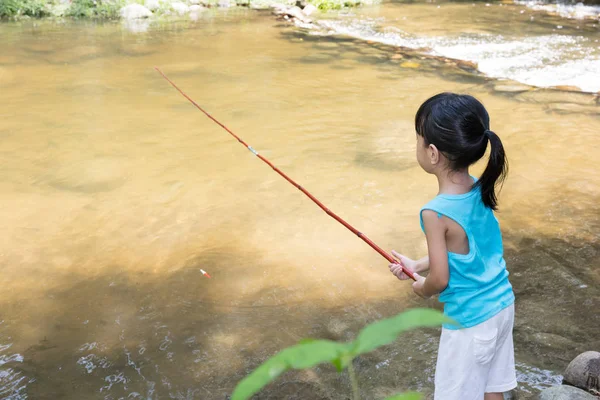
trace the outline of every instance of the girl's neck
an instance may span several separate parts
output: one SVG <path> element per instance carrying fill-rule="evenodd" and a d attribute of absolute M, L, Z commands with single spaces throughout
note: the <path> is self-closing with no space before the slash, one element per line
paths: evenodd
<path fill-rule="evenodd" d="M 436 175 L 438 180 L 439 190 L 438 194 L 449 194 L 454 195 L 467 193 L 471 191 L 474 183 L 473 178 L 469 174 L 468 169 L 457 171 L 451 171 L 445 170 Z"/>

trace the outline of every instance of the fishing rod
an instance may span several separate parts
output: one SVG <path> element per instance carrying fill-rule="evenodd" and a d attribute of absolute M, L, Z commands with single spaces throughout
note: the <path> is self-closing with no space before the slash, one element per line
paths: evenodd
<path fill-rule="evenodd" d="M 169 82 L 174 88 L 197 108 L 209 118 L 224 129 L 256 156 L 272 168 L 277 173 L 302 192 L 321 208 L 326 213 L 359 237 L 382 256 L 391 263 L 400 264 L 404 273 L 413 280 L 416 280 L 412 272 L 409 270 L 391 255 L 386 252 L 377 245 L 366 236 L 330 210 L 304 188 L 298 184 L 270 162 L 268 159 L 261 155 L 253 148 L 224 125 L 216 119 L 201 107 L 192 99 L 186 94 L 172 81 L 157 67 L 155 67 L 156 71 L 161 74 L 163 78 Z"/>

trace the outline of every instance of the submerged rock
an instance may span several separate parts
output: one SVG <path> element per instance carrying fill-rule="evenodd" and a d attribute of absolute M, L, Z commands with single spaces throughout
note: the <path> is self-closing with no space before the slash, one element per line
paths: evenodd
<path fill-rule="evenodd" d="M 587 106 L 578 104 L 570 103 L 552 103 L 546 106 L 547 109 L 552 112 L 568 114 L 569 113 L 582 113 L 587 114 L 596 115 L 600 114 L 600 109 L 596 106 Z"/>
<path fill-rule="evenodd" d="M 420 64 L 415 62 L 410 61 L 406 61 L 399 66 L 403 68 L 408 68 L 415 69 L 420 67 Z"/>
<path fill-rule="evenodd" d="M 494 86 L 494 90 L 498 92 L 516 93 L 528 91 L 532 89 L 532 87 L 524 84 L 521 84 L 517 82 L 501 82 L 495 85 Z"/>
<path fill-rule="evenodd" d="M 61 166 L 54 171 L 49 180 L 50 186 L 60 190 L 84 193 L 93 193 L 109 191 L 113 190 L 121 186 L 126 181 L 126 168 L 122 160 L 112 158 L 108 158 L 100 157 L 102 158 L 74 160 Z"/>
<path fill-rule="evenodd" d="M 130 19 L 134 19 L 147 18 L 153 15 L 151 11 L 147 8 L 139 4 L 131 4 L 121 8 L 119 13 L 122 18 L 130 20 Z"/>
<path fill-rule="evenodd" d="M 542 391 L 539 395 L 538 400 L 596 400 L 598 398 L 580 389 L 570 386 L 562 385 L 549 388 Z"/>
<path fill-rule="evenodd" d="M 590 351 L 581 354 L 574 359 L 568 366 L 564 374 L 563 383 L 577 387 L 591 392 L 592 391 L 600 392 L 600 352 Z"/>

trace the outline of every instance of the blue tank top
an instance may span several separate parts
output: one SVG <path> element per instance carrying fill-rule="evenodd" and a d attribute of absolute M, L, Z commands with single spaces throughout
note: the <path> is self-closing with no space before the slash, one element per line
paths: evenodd
<path fill-rule="evenodd" d="M 422 210 L 431 210 L 453 220 L 461 226 L 465 232 L 469 242 L 469 254 L 448 253 L 449 277 L 448 285 L 438 298 L 444 305 L 444 314 L 458 322 L 461 326 L 445 324 L 443 328 L 456 329 L 472 327 L 489 319 L 514 302 L 515 297 L 509 280 L 503 253 L 503 244 L 499 224 L 492 210 L 483 204 L 479 187 L 474 187 L 470 192 L 458 195 L 450 195 L 442 194 L 437 196 L 423 207 L 420 214 L 421 227 L 425 233 L 422 216 Z"/>

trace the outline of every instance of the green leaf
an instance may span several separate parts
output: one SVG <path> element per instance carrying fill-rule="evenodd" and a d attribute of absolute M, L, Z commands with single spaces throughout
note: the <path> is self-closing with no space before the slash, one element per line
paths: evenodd
<path fill-rule="evenodd" d="M 357 338 L 354 342 L 354 348 L 352 352 L 354 356 L 369 352 L 381 346 L 386 345 L 395 341 L 398 335 L 404 331 L 420 327 L 425 327 L 438 326 L 444 323 L 454 323 L 454 321 L 446 317 L 440 312 L 436 310 L 420 308 L 407 311 L 396 316 L 366 326 L 359 334 Z"/>
<path fill-rule="evenodd" d="M 288 348 L 284 350 L 265 362 L 237 385 L 232 395 L 232 400 L 244 400 L 249 398 L 256 393 L 267 384 L 275 379 L 284 372 L 290 369 L 301 369 L 310 368 L 318 364 L 325 362 L 332 362 L 337 359 L 341 359 L 350 354 L 350 346 L 347 344 L 334 342 L 326 340 L 309 340 Z"/>
<path fill-rule="evenodd" d="M 406 392 L 408 393 L 398 394 L 387 398 L 384 400 L 421 400 L 422 397 L 420 393 L 414 392 Z"/>

